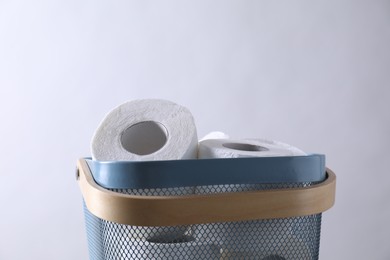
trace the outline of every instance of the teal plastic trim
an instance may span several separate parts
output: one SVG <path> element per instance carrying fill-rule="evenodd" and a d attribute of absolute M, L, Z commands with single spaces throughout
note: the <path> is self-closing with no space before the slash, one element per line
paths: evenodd
<path fill-rule="evenodd" d="M 325 157 L 322 153 L 304 156 L 264 157 L 207 159 L 185 160 L 157 161 L 96 161 L 89 158 L 86 158 L 94 179 L 101 187 L 112 189 L 138 189 L 161 188 L 212 185 L 235 184 L 278 183 L 288 183 L 319 182 L 324 180 L 326 175 L 325 170 Z"/>

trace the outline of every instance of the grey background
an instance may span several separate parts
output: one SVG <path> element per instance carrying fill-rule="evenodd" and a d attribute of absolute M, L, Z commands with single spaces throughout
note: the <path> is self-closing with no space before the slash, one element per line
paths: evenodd
<path fill-rule="evenodd" d="M 262 137 L 283 141 L 307 151 L 327 154 L 327 164 L 338 176 L 336 205 L 324 214 L 320 255 L 320 259 L 390 259 L 390 178 L 389 173 L 390 141 L 389 90 L 390 70 L 390 1 L 384 1 L 181 1 L 4 1 L 0 3 L 0 178 L 0 259 L 87 259 L 87 249 L 80 193 L 74 177 L 75 162 L 79 157 L 88 156 L 91 137 L 104 115 L 114 107 L 128 100 L 143 98 L 162 98 L 174 101 L 189 108 L 195 117 L 200 137 L 213 130 L 224 131 L 232 137 Z"/>

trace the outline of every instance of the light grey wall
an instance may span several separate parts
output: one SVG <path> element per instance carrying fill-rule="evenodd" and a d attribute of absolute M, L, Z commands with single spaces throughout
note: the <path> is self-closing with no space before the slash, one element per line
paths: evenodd
<path fill-rule="evenodd" d="M 284 141 L 309 152 L 326 153 L 328 166 L 338 174 L 336 206 L 324 214 L 320 259 L 390 259 L 390 178 L 388 165 L 390 157 L 390 89 L 390 1 L 245 1 L 225 0 L 221 1 L 0 1 L 0 178 L 0 259 L 87 259 L 87 248 L 80 194 L 74 176 L 76 158 L 90 155 L 89 143 L 93 133 L 105 113 L 125 101 L 140 98 L 165 98 L 187 107 L 194 113 L 200 137 L 212 130 L 221 130 L 233 137 L 263 137 Z"/>

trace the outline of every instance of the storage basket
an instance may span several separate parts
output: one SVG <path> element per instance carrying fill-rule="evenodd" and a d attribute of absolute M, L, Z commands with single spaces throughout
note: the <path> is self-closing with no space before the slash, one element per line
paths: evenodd
<path fill-rule="evenodd" d="M 325 155 L 314 154 L 308 156 L 189 160 L 137 162 L 100 162 L 85 158 L 79 160 L 77 166 L 77 179 L 83 196 L 90 260 L 165 259 L 209 259 L 213 260 L 232 259 L 286 259 L 299 260 L 318 259 L 322 213 L 334 205 L 336 177 L 333 172 L 325 167 Z"/>

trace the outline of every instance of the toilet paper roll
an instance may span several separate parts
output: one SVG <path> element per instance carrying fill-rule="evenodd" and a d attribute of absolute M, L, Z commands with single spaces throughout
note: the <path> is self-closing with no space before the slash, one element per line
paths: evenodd
<path fill-rule="evenodd" d="M 305 155 L 307 154 L 295 147 L 281 142 L 263 139 L 245 139 L 241 140 L 233 139 L 206 139 L 199 143 L 198 159 L 217 158 L 230 158 L 253 157 L 261 157 L 284 156 L 292 156 Z"/>
<path fill-rule="evenodd" d="M 206 243 L 195 241 L 191 241 L 179 243 L 157 243 L 146 241 L 141 242 L 136 240 L 128 241 L 120 240 L 122 250 L 108 250 L 106 255 L 110 255 L 110 259 L 135 260 L 152 259 L 159 260 L 172 259 L 195 260 L 201 260 L 205 259 L 210 260 L 221 260 L 221 255 L 220 248 L 216 245 L 210 243 Z"/>
<path fill-rule="evenodd" d="M 169 101 L 154 99 L 146 99 L 127 102 L 117 107 L 107 114 L 94 134 L 92 141 L 91 150 L 93 159 L 103 161 L 133 161 L 189 159 L 197 158 L 197 135 L 193 117 L 188 109 Z"/>
<path fill-rule="evenodd" d="M 220 249 L 217 245 L 203 243 L 194 241 L 192 242 L 178 243 L 168 244 L 164 244 L 148 243 L 144 249 L 144 254 L 147 258 L 140 258 L 143 259 L 157 259 L 161 260 L 170 259 L 201 260 L 207 259 L 214 260 L 220 260 Z"/>
<path fill-rule="evenodd" d="M 198 159 L 223 158 L 259 157 L 291 156 L 300 156 L 307 154 L 295 147 L 281 142 L 263 139 L 244 139 L 240 140 L 236 139 L 207 139 L 200 142 L 199 144 Z M 262 187 L 256 184 L 252 184 L 250 185 L 221 185 L 212 188 L 225 192 L 235 192 L 256 190 Z M 209 193 L 210 187 L 204 186 L 196 187 L 196 193 L 202 194 Z"/>
<path fill-rule="evenodd" d="M 146 99 L 127 102 L 117 107 L 107 114 L 97 129 L 93 137 L 91 147 L 92 156 L 94 160 L 107 161 L 141 161 L 164 160 L 195 159 L 197 156 L 198 139 L 193 117 L 188 109 L 169 101 L 154 99 Z M 135 227 L 125 226 L 121 228 L 126 231 L 125 235 L 133 239 L 145 240 L 154 237 L 160 237 L 165 240 L 174 240 L 184 235 L 188 228 L 185 226 L 174 228 L 167 228 Z M 194 187 L 186 187 L 179 190 L 176 195 L 194 194 Z M 145 190 L 144 194 L 149 195 L 165 195 L 166 191 L 163 190 L 158 194 L 154 191 Z M 118 244 L 113 244 L 112 247 L 118 247 Z M 109 227 L 106 227 L 108 233 L 110 232 Z M 109 244 L 111 240 L 107 240 Z M 118 250 L 122 250 L 119 246 Z"/>
<path fill-rule="evenodd" d="M 272 222 L 268 221 L 253 221 L 232 223 L 213 225 L 200 226 L 198 228 L 212 230 L 209 234 L 218 234 L 218 242 L 224 250 L 234 255 L 234 251 L 244 255 L 253 253 L 258 254 L 258 252 L 249 252 L 257 246 L 248 247 L 248 245 L 256 245 L 264 242 L 260 241 L 265 239 L 272 240 L 279 236 L 283 236 L 291 232 L 291 228 L 287 222 L 283 220 L 273 220 Z M 306 155 L 304 152 L 297 148 L 281 142 L 262 139 L 246 139 L 242 140 L 232 139 L 209 139 L 200 142 L 199 147 L 198 158 L 202 159 L 215 158 L 263 157 L 278 156 L 289 156 Z M 264 189 L 260 184 L 249 184 L 247 185 L 220 185 L 212 187 L 213 190 L 218 190 L 224 192 L 238 192 Z M 211 188 L 207 186 L 196 187 L 196 193 L 202 194 L 209 193 Z M 207 239 L 203 233 L 195 231 L 195 233 L 203 239 Z"/>

